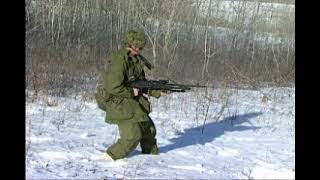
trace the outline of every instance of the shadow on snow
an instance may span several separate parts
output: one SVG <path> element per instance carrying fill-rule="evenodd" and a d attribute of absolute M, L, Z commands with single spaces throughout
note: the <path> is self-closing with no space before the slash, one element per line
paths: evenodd
<path fill-rule="evenodd" d="M 172 150 L 192 145 L 200 144 L 204 145 L 205 143 L 213 141 L 217 137 L 221 136 L 226 132 L 236 131 L 255 130 L 262 127 L 257 127 L 252 125 L 249 120 L 258 116 L 262 114 L 262 112 L 251 112 L 253 113 L 248 113 L 240 115 L 235 118 L 230 116 L 223 119 L 222 121 L 212 122 L 205 124 L 204 129 L 202 134 L 202 125 L 194 128 L 190 128 L 185 130 L 185 131 L 178 134 L 178 137 L 173 138 L 169 140 L 173 143 L 171 144 L 160 147 L 160 153 L 165 153 Z M 240 125 L 246 122 L 250 125 Z"/>

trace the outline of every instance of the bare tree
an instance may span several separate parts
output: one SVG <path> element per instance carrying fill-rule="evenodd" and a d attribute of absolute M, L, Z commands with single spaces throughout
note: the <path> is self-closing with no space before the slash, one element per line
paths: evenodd
<path fill-rule="evenodd" d="M 90 81 L 92 85 L 97 81 L 98 74 L 102 73 L 106 59 L 112 51 L 122 46 L 123 34 L 130 29 L 142 29 L 146 32 L 148 43 L 144 51 L 145 55 L 150 58 L 155 66 L 155 70 L 150 73 L 155 77 L 161 75 L 180 82 L 205 81 L 228 81 L 240 84 L 259 84 L 272 82 L 277 85 L 294 84 L 295 72 L 295 16 L 294 1 L 255 1 L 199 0 L 79 0 L 26 0 L 25 12 L 26 16 L 26 71 L 27 89 L 48 90 L 67 88 L 82 90 Z"/>

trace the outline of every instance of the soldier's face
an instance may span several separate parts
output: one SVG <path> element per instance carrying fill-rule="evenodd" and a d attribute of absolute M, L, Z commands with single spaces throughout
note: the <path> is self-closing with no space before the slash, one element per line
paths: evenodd
<path fill-rule="evenodd" d="M 133 46 L 131 47 L 135 50 L 133 51 L 140 52 L 140 48 Z"/>
<path fill-rule="evenodd" d="M 132 45 L 128 48 L 130 48 L 131 53 L 137 55 L 135 54 L 139 54 L 140 50 L 141 49 L 136 47 Z"/>

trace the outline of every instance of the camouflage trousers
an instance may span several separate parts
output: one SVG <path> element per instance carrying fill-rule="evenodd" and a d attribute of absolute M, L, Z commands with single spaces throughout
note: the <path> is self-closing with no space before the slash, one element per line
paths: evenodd
<path fill-rule="evenodd" d="M 120 135 L 120 137 L 117 141 L 117 142 L 110 146 L 107 150 L 108 155 L 112 157 L 114 160 L 123 158 L 130 154 L 138 145 L 140 143 L 141 148 L 143 154 L 158 154 L 158 150 L 156 138 L 155 139 L 156 134 L 156 130 L 155 126 L 153 122 L 149 116 L 147 116 L 148 120 L 147 121 L 137 122 L 130 122 L 122 121 L 118 123 L 117 123 Z"/>

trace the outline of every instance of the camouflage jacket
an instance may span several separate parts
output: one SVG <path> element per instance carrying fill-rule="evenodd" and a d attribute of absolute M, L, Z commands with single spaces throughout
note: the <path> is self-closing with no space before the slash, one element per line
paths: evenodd
<path fill-rule="evenodd" d="M 147 98 L 141 95 L 134 97 L 133 93 L 133 89 L 125 86 L 125 82 L 141 79 L 145 79 L 144 64 L 140 57 L 142 55 L 134 56 L 129 56 L 126 49 L 122 48 L 113 53 L 107 64 L 106 71 L 103 83 L 103 86 L 106 92 L 106 122 L 111 123 L 115 123 L 122 120 L 130 121 L 135 122 L 144 121 L 146 116 L 151 112 L 150 103 Z M 158 98 L 160 97 L 160 91 L 149 91 L 148 95 Z"/>

